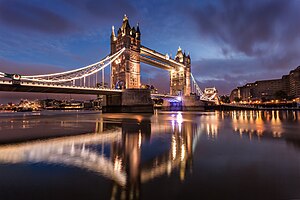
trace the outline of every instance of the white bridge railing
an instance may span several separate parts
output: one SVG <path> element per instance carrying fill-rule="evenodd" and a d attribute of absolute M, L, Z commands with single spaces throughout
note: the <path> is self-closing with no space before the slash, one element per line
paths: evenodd
<path fill-rule="evenodd" d="M 8 74 L 1 72 L 0 73 L 0 78 L 3 77 L 7 77 L 11 78 L 15 80 L 25 81 L 29 81 L 47 83 L 63 83 L 70 82 L 83 79 L 84 84 L 82 85 L 87 85 L 85 84 L 86 80 L 86 77 L 88 77 L 95 74 L 101 70 L 103 70 L 118 58 L 120 57 L 125 50 L 125 48 L 124 48 L 112 55 L 108 56 L 100 61 L 90 65 L 77 69 L 67 71 L 58 73 L 47 74 L 41 75 L 32 75 L 24 76 Z M 103 79 L 102 82 L 104 81 Z"/>
<path fill-rule="evenodd" d="M 59 73 L 41 75 L 23 76 L 21 76 L 21 80 L 35 81 L 40 82 L 66 82 L 83 78 L 94 74 L 102 70 L 108 66 L 113 62 L 124 52 L 125 48 L 124 48 L 112 55 L 107 57 L 96 63 L 77 69 Z"/>

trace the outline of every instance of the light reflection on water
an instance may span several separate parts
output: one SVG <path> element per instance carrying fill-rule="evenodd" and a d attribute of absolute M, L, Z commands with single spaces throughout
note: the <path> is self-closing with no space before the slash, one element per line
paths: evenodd
<path fill-rule="evenodd" d="M 282 178 L 283 170 L 291 170 L 283 176 L 299 178 L 299 180 L 290 180 L 293 187 L 283 184 L 276 183 L 275 188 L 280 186 L 283 191 L 281 196 L 271 191 L 260 191 L 250 195 L 237 191 L 237 196 L 259 198 L 273 196 L 277 198 L 300 198 L 298 190 L 294 190 L 293 186 L 300 186 L 300 113 L 291 111 L 286 112 L 272 111 L 233 111 L 228 112 L 193 113 L 181 112 L 174 112 L 156 113 L 154 115 L 138 114 L 95 114 L 62 116 L 53 118 L 47 116 L 31 117 L 12 117 L 1 120 L 0 138 L 4 141 L 12 141 L 16 137 L 36 139 L 28 136 L 34 131 L 40 131 L 34 137 L 47 136 L 56 137 L 56 131 L 72 135 L 57 138 L 24 142 L 13 144 L 3 144 L 0 148 L 0 187 L 5 189 L 0 191 L 1 196 L 13 199 L 19 199 L 24 194 L 30 197 L 52 199 L 43 192 L 32 193 L 33 188 L 27 186 L 42 182 L 41 187 L 53 188 L 48 191 L 66 189 L 57 194 L 54 199 L 62 198 L 69 194 L 72 199 L 82 199 L 83 194 L 91 199 L 119 199 L 126 199 L 179 198 L 195 196 L 213 198 L 225 197 L 230 190 L 228 184 L 234 186 L 243 185 L 248 186 L 249 179 L 239 179 L 239 176 L 246 176 L 258 168 L 264 170 L 262 166 L 277 164 L 276 169 L 264 172 L 273 175 L 255 174 L 251 182 L 272 186 L 272 176 L 279 175 L 275 180 Z M 52 185 L 49 177 L 43 173 L 35 174 L 35 171 L 27 171 L 33 165 L 36 169 L 45 167 L 50 171 L 60 170 L 53 175 L 61 184 Z M 98 184 L 93 184 L 88 187 L 75 183 L 80 180 L 91 181 L 105 181 Z M 282 155 L 286 156 L 283 160 L 291 163 L 280 163 L 272 153 L 280 150 Z M 205 192 L 199 193 L 199 188 L 205 188 L 209 191 L 219 187 L 223 186 L 218 193 Z M 69 173 L 75 182 L 70 183 L 62 178 Z M 16 177 L 14 167 L 19 167 L 28 173 L 19 173 Z M 166 181 L 177 190 L 170 194 Z M 9 140 L 5 140 L 5 135 L 15 131 L 19 134 L 10 136 Z M 232 182 L 223 182 L 226 176 L 232 176 Z M 22 188 L 20 194 L 10 192 Z M 78 188 L 77 195 L 72 194 L 74 188 Z M 260 143 L 246 143 L 255 139 Z M 44 181 L 34 179 L 35 175 Z M 218 171 L 224 171 L 217 177 Z M 96 188 L 107 188 L 100 191 Z M 93 177 L 88 179 L 87 173 Z M 261 179 L 267 179 L 262 184 Z M 242 173 L 239 168 L 245 169 Z M 209 180 L 207 174 L 211 174 Z M 293 144 L 294 149 L 289 144 Z M 262 149 L 267 148 L 267 152 Z M 78 169 L 82 171 L 76 173 Z"/>
<path fill-rule="evenodd" d="M 299 123 L 300 119 L 299 112 L 293 111 L 282 112 L 278 111 L 231 111 L 232 123 L 233 129 L 237 132 L 242 136 L 244 132 L 249 135 L 250 139 L 253 134 L 259 137 L 263 136 L 265 134 L 271 133 L 273 137 L 277 137 L 279 138 L 283 136 L 285 129 L 284 131 L 285 124 L 282 123 L 290 122 L 294 122 Z M 288 134 L 292 134 L 289 131 Z"/>

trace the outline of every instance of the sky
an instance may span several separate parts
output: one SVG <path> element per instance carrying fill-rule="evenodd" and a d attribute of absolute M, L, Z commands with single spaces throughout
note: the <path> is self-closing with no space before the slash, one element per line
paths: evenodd
<path fill-rule="evenodd" d="M 216 86 L 220 94 L 229 94 L 231 90 L 246 83 L 261 80 L 278 78 L 300 65 L 300 1 L 296 0 L 188 0 L 113 0 L 109 1 L 94 0 L 0 0 L 0 72 L 27 74 L 38 74 L 52 72 L 59 72 L 80 67 L 94 63 L 109 54 L 111 26 L 120 27 L 125 13 L 129 17 L 130 26 L 134 26 L 139 23 L 141 34 L 141 44 L 164 54 L 168 53 L 174 57 L 179 46 L 191 55 L 192 65 L 192 72 L 201 88 Z M 162 92 L 169 92 L 169 77 L 168 72 L 142 64 L 142 82 L 153 84 Z M 20 94 L 2 93 L 0 95 L 0 102 L 19 98 Z M 31 97 L 31 93 L 22 96 Z M 44 93 L 41 97 L 46 97 Z"/>

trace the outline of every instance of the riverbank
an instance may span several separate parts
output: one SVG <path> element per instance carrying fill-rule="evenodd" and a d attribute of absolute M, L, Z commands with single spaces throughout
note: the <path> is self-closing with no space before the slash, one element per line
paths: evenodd
<path fill-rule="evenodd" d="M 280 110 L 284 111 L 287 110 L 291 110 L 300 111 L 300 107 L 285 106 L 279 105 L 263 105 L 265 106 L 259 105 L 252 105 L 234 104 L 220 104 L 222 105 L 217 105 L 208 107 L 207 109 L 219 110 L 221 111 L 226 110 Z"/>
<path fill-rule="evenodd" d="M 64 115 L 81 114 L 89 114 L 102 113 L 101 111 L 97 110 L 43 110 L 39 111 L 32 111 L 24 112 L 6 111 L 0 111 L 0 117 L 7 117 L 14 116 L 12 117 L 23 116 L 43 116 L 60 115 Z"/>

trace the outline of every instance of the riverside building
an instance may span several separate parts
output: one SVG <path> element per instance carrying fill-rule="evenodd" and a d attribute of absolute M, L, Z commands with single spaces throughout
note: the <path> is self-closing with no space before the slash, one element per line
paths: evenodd
<path fill-rule="evenodd" d="M 300 66 L 297 67 L 297 68 L 293 70 L 287 75 L 283 75 L 281 79 L 263 80 L 257 81 L 253 83 L 248 83 L 243 86 L 239 87 L 238 87 L 231 92 L 230 98 L 231 100 L 235 98 L 236 97 L 241 98 L 239 99 L 243 101 L 258 100 L 263 100 L 261 99 L 270 100 L 275 99 L 278 92 L 284 93 L 290 98 L 299 98 L 300 96 Z"/>

